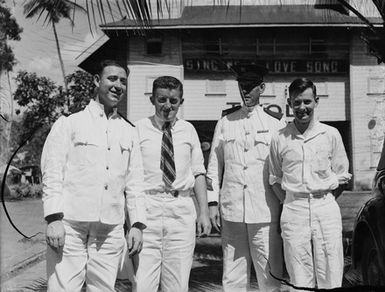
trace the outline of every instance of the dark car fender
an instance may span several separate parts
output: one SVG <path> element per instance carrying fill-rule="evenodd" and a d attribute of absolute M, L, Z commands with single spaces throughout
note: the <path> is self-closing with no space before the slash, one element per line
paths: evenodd
<path fill-rule="evenodd" d="M 374 242 L 379 255 L 382 260 L 380 262 L 382 270 L 385 270 L 385 197 L 380 195 L 381 196 L 376 196 L 365 203 L 358 214 L 355 224 L 352 246 L 352 261 L 353 267 L 357 268 L 360 264 L 362 260 L 362 250 L 365 239 L 369 236 L 371 236 Z"/>

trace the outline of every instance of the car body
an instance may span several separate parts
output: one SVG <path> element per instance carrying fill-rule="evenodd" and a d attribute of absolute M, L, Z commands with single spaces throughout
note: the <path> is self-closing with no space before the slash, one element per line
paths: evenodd
<path fill-rule="evenodd" d="M 372 196 L 364 205 L 360 210 L 357 216 L 353 233 L 352 248 L 352 262 L 353 268 L 361 270 L 362 280 L 364 285 L 385 286 L 385 154 L 384 147 L 382 151 L 381 157 L 373 183 Z"/>

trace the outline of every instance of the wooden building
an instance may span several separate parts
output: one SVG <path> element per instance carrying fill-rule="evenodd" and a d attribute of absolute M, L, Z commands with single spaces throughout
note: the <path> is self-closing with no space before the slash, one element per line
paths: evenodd
<path fill-rule="evenodd" d="M 163 75 L 175 76 L 183 82 L 185 102 L 179 113 L 180 117 L 190 121 L 196 126 L 202 142 L 210 142 L 216 122 L 220 117 L 221 111 L 241 102 L 234 75 L 229 68 L 233 65 L 242 62 L 261 64 L 269 68 L 269 73 L 265 79 L 266 89 L 261 99 L 261 103 L 285 114 L 288 121 L 293 118 L 286 101 L 288 97 L 288 85 L 297 77 L 307 77 L 315 82 L 320 100 L 317 111 L 319 120 L 338 128 L 343 138 L 349 157 L 354 178 L 354 188 L 359 189 L 369 188 L 381 150 L 385 127 L 385 84 L 384 79 L 385 67 L 377 64 L 376 58 L 370 55 L 367 46 L 360 37 L 364 24 L 356 17 L 348 13 L 341 13 L 342 8 L 337 5 L 323 5 L 321 1 L 314 0 L 314 5 L 299 5 L 305 1 L 287 1 L 264 1 L 243 1 L 243 5 L 204 5 L 206 1 L 191 1 L 190 5 L 177 5 L 172 12 L 172 17 L 153 20 L 151 29 L 138 30 L 137 23 L 127 19 L 101 26 L 109 40 L 79 65 L 88 70 L 99 57 L 117 56 L 126 61 L 130 69 L 127 98 L 121 105 L 121 110 L 130 120 L 134 121 L 154 113 L 150 100 L 153 79 Z M 380 24 L 382 19 L 375 13 L 375 9 L 367 6 L 363 12 L 375 23 Z"/>

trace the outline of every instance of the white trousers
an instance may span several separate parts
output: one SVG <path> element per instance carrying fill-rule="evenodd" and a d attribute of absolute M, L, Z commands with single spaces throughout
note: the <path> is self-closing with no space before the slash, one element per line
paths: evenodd
<path fill-rule="evenodd" d="M 223 264 L 223 279 L 222 277 L 223 289 L 225 292 L 250 291 L 250 281 L 251 263 L 253 263 L 260 291 L 280 291 L 280 282 L 271 277 L 270 272 L 278 278 L 282 278 L 283 259 L 282 256 L 282 241 L 277 229 L 278 223 L 266 223 L 250 224 L 226 221 L 222 219 L 222 232 Z"/>
<path fill-rule="evenodd" d="M 98 222 L 80 222 L 67 220 L 63 220 L 66 233 L 64 248 L 57 250 L 47 247 L 47 268 L 48 292 L 60 292 L 64 291 L 73 292 L 81 291 L 82 285 L 86 282 L 88 292 L 96 292 L 115 291 L 114 287 L 118 269 L 121 260 L 124 247 L 126 244 L 122 225 L 109 225 Z"/>
<path fill-rule="evenodd" d="M 176 198 L 169 195 L 155 194 L 153 195 L 147 195 L 147 227 L 143 233 L 143 248 L 139 256 L 139 264 L 136 276 L 136 292 L 157 292 L 160 284 L 161 292 L 187 292 L 189 279 L 193 258 L 193 253 L 195 245 L 195 234 L 196 210 L 192 198 L 180 196 Z"/>
<path fill-rule="evenodd" d="M 341 287 L 344 267 L 342 238 L 342 226 L 341 215 L 339 207 L 335 200 L 334 196 L 330 193 L 318 197 L 308 194 L 297 194 L 287 193 L 281 218 L 281 226 L 284 245 L 286 267 L 290 277 L 290 282 L 298 287 L 323 288 L 327 289 Z"/>

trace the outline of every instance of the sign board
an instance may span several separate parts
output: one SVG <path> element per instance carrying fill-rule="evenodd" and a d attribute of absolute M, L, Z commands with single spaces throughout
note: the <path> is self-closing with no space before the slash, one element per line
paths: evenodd
<path fill-rule="evenodd" d="M 336 60 L 306 59 L 284 60 L 234 60 L 236 59 L 229 60 L 212 57 L 213 58 L 184 58 L 184 70 L 187 72 L 232 72 L 229 68 L 240 63 L 244 63 L 257 64 L 268 68 L 270 74 L 347 74 L 349 69 L 349 64 L 347 60 Z"/>

